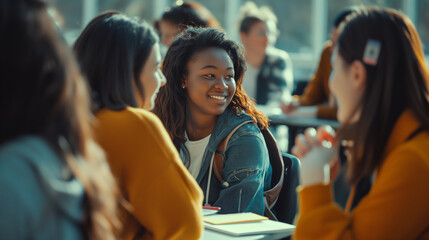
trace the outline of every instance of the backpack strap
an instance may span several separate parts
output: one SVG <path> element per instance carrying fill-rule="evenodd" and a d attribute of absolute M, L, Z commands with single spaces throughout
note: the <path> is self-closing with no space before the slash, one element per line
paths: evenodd
<path fill-rule="evenodd" d="M 242 126 L 248 123 L 252 123 L 255 121 L 251 120 L 248 120 L 238 125 L 233 129 L 231 131 L 219 144 L 214 154 L 214 157 L 213 170 L 218 180 L 222 183 L 224 179 L 223 179 L 222 175 L 223 167 L 223 163 L 224 153 L 226 149 L 226 147 L 232 135 Z"/>
<path fill-rule="evenodd" d="M 264 192 L 264 197 L 269 208 L 271 209 L 275 204 L 277 200 L 283 185 L 284 179 L 284 163 L 282 155 L 280 150 L 277 145 L 276 141 L 269 129 L 265 129 L 260 131 L 264 137 L 269 155 L 269 158 L 272 169 L 272 177 L 271 188 Z"/>

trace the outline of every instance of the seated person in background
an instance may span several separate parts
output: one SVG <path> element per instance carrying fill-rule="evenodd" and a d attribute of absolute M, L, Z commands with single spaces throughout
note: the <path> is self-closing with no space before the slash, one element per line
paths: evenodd
<path fill-rule="evenodd" d="M 129 209 L 123 209 L 124 221 L 123 239 L 199 239 L 202 232 L 202 218 L 201 214 L 202 196 L 201 189 L 183 165 L 177 152 L 162 124 L 156 116 L 148 111 L 153 108 L 154 100 L 161 85 L 165 84 L 165 79 L 160 69 L 161 60 L 158 37 L 152 27 L 133 18 L 114 12 L 108 12 L 98 16 L 90 22 L 76 41 L 74 48 L 82 70 L 86 76 L 92 91 L 94 112 L 98 121 L 95 127 L 96 139 L 106 152 L 107 159 L 118 182 L 122 193 L 131 206 Z"/>
<path fill-rule="evenodd" d="M 226 38 L 224 33 L 214 28 L 189 28 L 173 42 L 168 51 L 163 64 L 163 71 L 167 80 L 166 85 L 161 88 L 157 98 L 154 111 L 164 124 L 174 144 L 181 154 L 183 162 L 202 188 L 205 196 L 204 204 L 221 207 L 221 213 L 252 212 L 263 215 L 264 209 L 263 190 L 270 187 L 271 175 L 271 168 L 267 149 L 260 128 L 268 128 L 268 120 L 263 114 L 256 110 L 254 104 L 247 96 L 241 85 L 245 67 L 244 58 L 237 43 Z M 219 144 L 233 129 L 246 121 L 252 121 L 241 126 L 232 136 L 223 155 L 223 167 L 222 176 L 225 181 L 220 182 L 212 171 L 213 155 Z"/>
<path fill-rule="evenodd" d="M 209 27 L 214 28 L 221 29 L 220 25 L 216 19 L 209 10 L 200 4 L 196 2 L 181 2 L 180 6 L 176 4 L 176 5 L 171 8 L 167 9 L 163 14 L 160 20 L 155 23 L 159 27 L 159 31 L 161 36 L 161 41 L 165 46 L 169 47 L 174 40 L 181 31 L 185 30 L 188 26 L 197 27 L 201 27 L 205 28 Z"/>
<path fill-rule="evenodd" d="M 398 12 L 390 9 L 364 8 L 350 15 L 347 19 L 338 39 L 333 56 L 333 74 L 330 84 L 331 91 L 338 101 L 338 119 L 343 125 L 336 137 L 336 148 L 323 139 L 334 138 L 334 133 L 325 128 L 306 130 L 305 135 L 299 135 L 293 152 L 301 159 L 301 186 L 298 190 L 300 208 L 295 235 L 296 239 L 429 239 L 429 148 L 429 115 L 428 88 L 429 72 L 424 61 L 424 55 L 418 34 L 410 19 Z M 339 144 L 346 149 L 349 166 L 348 179 L 352 189 L 346 211 L 339 208 L 332 200 L 332 191 L 328 179 L 336 174 L 329 170 L 329 166 L 336 166 L 335 155 Z"/>
<path fill-rule="evenodd" d="M 244 77 L 243 83 L 243 87 L 247 95 L 255 99 L 257 104 L 262 105 L 273 105 L 279 107 L 283 98 L 289 96 L 293 88 L 293 80 L 292 63 L 290 57 L 285 51 L 275 48 L 274 44 L 278 35 L 277 22 L 277 18 L 271 10 L 267 7 L 258 8 L 253 2 L 247 2 L 241 9 L 240 32 L 240 37 L 245 50 L 245 54 L 247 70 Z"/>
<path fill-rule="evenodd" d="M 334 27 L 331 34 L 331 41 L 327 42 L 322 52 L 318 67 L 315 74 L 308 84 L 303 94 L 296 99 L 293 98 L 285 99 L 282 104 L 282 110 L 286 115 L 306 117 L 314 117 L 326 119 L 336 119 L 337 109 L 335 101 L 331 95 L 328 84 L 332 69 L 331 62 L 331 57 L 339 32 L 339 26 L 349 14 L 355 12 L 354 7 L 349 9 L 346 9 L 337 14 L 334 21 Z"/>
<path fill-rule="evenodd" d="M 0 30 L 0 74 L 0 107 L 2 111 L 0 119 L 0 238 L 6 240 L 29 239 L 85 239 L 112 240 L 117 239 L 116 233 L 120 226 L 117 212 L 119 192 L 102 152 L 92 139 L 90 128 L 90 115 L 88 91 L 71 52 L 66 44 L 61 38 L 53 21 L 49 15 L 45 3 L 37 0 L 2 0 L 0 4 L 1 19 Z"/>

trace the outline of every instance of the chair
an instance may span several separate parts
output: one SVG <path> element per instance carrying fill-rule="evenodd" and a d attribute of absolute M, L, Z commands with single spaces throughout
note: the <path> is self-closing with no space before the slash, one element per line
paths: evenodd
<path fill-rule="evenodd" d="M 285 169 L 284 167 L 285 174 L 282 188 L 276 203 L 273 208 L 274 211 L 279 221 L 291 224 L 293 224 L 294 219 L 297 211 L 297 207 L 298 203 L 297 198 L 296 188 L 299 184 L 300 180 L 300 163 L 298 159 L 294 156 L 290 154 L 286 153 L 282 153 Z"/>

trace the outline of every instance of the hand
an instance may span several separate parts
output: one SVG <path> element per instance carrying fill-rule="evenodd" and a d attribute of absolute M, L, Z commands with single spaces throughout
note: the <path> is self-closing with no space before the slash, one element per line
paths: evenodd
<path fill-rule="evenodd" d="M 288 115 L 288 114 L 292 114 L 300 105 L 298 101 L 294 99 L 291 99 L 287 101 L 283 101 L 281 104 L 281 108 L 283 112 L 284 113 Z"/>
<path fill-rule="evenodd" d="M 313 128 L 309 128 L 302 134 L 297 135 L 295 142 L 295 145 L 292 149 L 292 153 L 301 160 L 301 185 L 306 186 L 323 183 L 329 183 L 331 179 L 336 173 L 338 167 L 336 155 L 336 149 L 332 147 L 333 140 L 335 136 L 334 130 L 328 126 L 321 126 L 316 130 Z M 331 177 L 331 171 L 334 174 Z"/>

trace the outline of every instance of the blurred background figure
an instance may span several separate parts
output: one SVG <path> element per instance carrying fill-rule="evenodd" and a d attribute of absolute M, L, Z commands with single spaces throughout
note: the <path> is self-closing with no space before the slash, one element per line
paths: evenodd
<path fill-rule="evenodd" d="M 161 41 L 165 46 L 169 47 L 179 33 L 185 29 L 190 26 L 195 27 L 201 27 L 205 28 L 209 27 L 214 28 L 221 29 L 220 25 L 216 19 L 209 10 L 202 5 L 196 2 L 187 2 L 177 1 L 173 7 L 167 9 L 162 15 L 161 19 L 156 22 L 161 37 Z"/>
<path fill-rule="evenodd" d="M 241 41 L 244 45 L 247 70 L 244 77 L 243 86 L 247 94 L 251 97 L 255 99 L 258 105 L 269 105 L 280 106 L 282 98 L 289 96 L 293 88 L 293 79 L 292 62 L 289 56 L 285 51 L 275 48 L 274 45 L 278 36 L 277 22 L 277 18 L 271 10 L 265 6 L 258 8 L 256 4 L 252 2 L 246 2 L 241 9 L 241 15 L 239 28 Z"/>
<path fill-rule="evenodd" d="M 286 99 L 282 104 L 282 111 L 287 115 L 306 117 L 314 117 L 328 119 L 336 119 L 337 107 L 333 96 L 331 96 L 329 88 L 329 79 L 332 71 L 331 58 L 339 33 L 340 24 L 345 20 L 348 15 L 356 11 L 356 8 L 349 8 L 338 13 L 334 20 L 331 35 L 331 39 L 326 43 L 321 55 L 317 69 L 315 74 L 310 81 L 304 92 L 301 96 L 296 96 L 293 98 Z"/>
<path fill-rule="evenodd" d="M 91 118 L 87 88 L 69 49 L 61 38 L 45 4 L 37 0 L 2 0 L 0 4 L 0 107 L 2 111 L 0 122 L 0 231 L 1 239 L 117 239 L 116 233 L 120 225 L 116 214 L 118 194 L 115 182 L 100 148 L 94 143 L 90 129 Z"/>
<path fill-rule="evenodd" d="M 122 210 L 124 224 L 121 239 L 199 239 L 202 232 L 201 208 L 202 204 L 202 193 L 198 185 L 181 162 L 179 155 L 161 122 L 155 115 L 149 112 L 154 106 L 154 102 L 159 89 L 166 81 L 160 68 L 161 62 L 158 36 L 152 27 L 135 17 L 132 18 L 114 11 L 109 11 L 98 16 L 90 22 L 79 37 L 74 46 L 75 52 L 83 73 L 92 89 L 93 110 L 98 123 L 94 128 L 97 140 L 106 152 L 107 158 L 113 173 L 117 179 L 122 193 L 131 207 Z"/>

